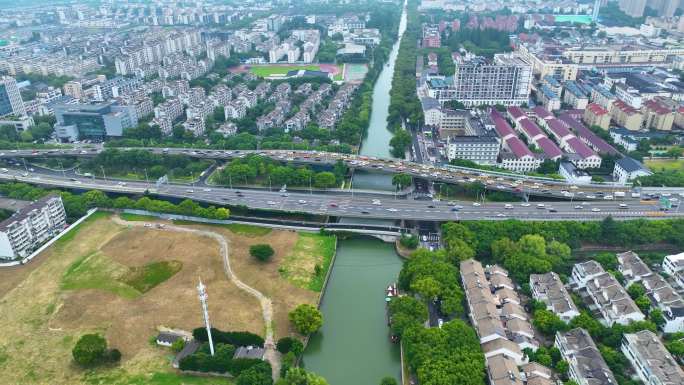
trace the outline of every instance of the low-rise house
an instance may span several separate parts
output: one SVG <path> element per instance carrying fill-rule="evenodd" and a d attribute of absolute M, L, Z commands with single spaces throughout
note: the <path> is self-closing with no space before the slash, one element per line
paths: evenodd
<path fill-rule="evenodd" d="M 552 379 L 552 371 L 548 368 L 536 362 L 531 362 L 522 366 L 521 369 L 522 378 L 526 385 L 554 385 L 555 383 Z"/>
<path fill-rule="evenodd" d="M 613 173 L 613 179 L 618 182 L 624 184 L 638 177 L 652 175 L 652 172 L 640 162 L 630 157 L 624 157 L 615 161 Z"/>
<path fill-rule="evenodd" d="M 684 252 L 677 254 L 671 255 L 667 255 L 664 259 L 662 263 L 662 267 L 664 272 L 673 278 L 680 289 L 684 289 Z"/>
<path fill-rule="evenodd" d="M 487 360 L 491 357 L 503 355 L 513 360 L 517 365 L 521 365 L 527 362 L 527 358 L 517 344 L 507 339 L 497 339 L 486 342 L 481 345 L 484 355 Z"/>
<path fill-rule="evenodd" d="M 510 357 L 502 354 L 489 357 L 486 362 L 489 381 L 490 385 L 524 385 L 516 361 Z"/>
<path fill-rule="evenodd" d="M 629 361 L 640 379 L 644 384 L 653 385 L 675 385 L 684 384 L 684 372 L 656 335 L 652 332 L 648 330 L 644 330 L 631 334 L 624 334 L 623 340 L 621 346 L 622 351 Z"/>
<path fill-rule="evenodd" d="M 652 306 L 662 311 L 665 322 L 661 327 L 665 333 L 672 333 L 684 331 L 684 300 L 661 275 L 652 272 L 650 268 L 646 265 L 636 253 L 631 251 L 623 253 L 617 254 L 618 266 L 618 270 L 623 274 L 628 286 L 639 282 L 646 290 L 645 294 L 650 301 Z"/>
<path fill-rule="evenodd" d="M 560 319 L 567 323 L 580 314 L 571 297 L 558 275 L 554 272 L 550 272 L 545 274 L 534 274 L 530 275 L 530 287 L 533 298 L 546 304 L 547 309 L 560 317 Z"/>
<path fill-rule="evenodd" d="M 579 385 L 616 385 L 617 381 L 588 332 L 580 327 L 566 332 L 560 332 L 556 333 L 554 346 L 559 349 L 561 356 L 569 365 L 568 376 Z"/>

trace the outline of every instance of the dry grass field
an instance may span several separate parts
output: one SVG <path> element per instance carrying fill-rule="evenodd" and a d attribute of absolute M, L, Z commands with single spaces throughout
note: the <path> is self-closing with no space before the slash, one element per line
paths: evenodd
<path fill-rule="evenodd" d="M 137 384 L 141 385 L 226 384 L 226 380 L 178 376 L 169 369 L 169 351 L 152 345 L 149 340 L 160 326 L 190 330 L 203 324 L 195 288 L 199 276 L 208 287 L 210 316 L 214 327 L 224 330 L 246 330 L 264 335 L 264 325 L 257 299 L 239 289 L 225 277 L 217 241 L 195 234 L 175 232 L 153 228 L 127 227 L 114 223 L 107 214 L 97 213 L 76 231 L 64 237 L 30 264 L 19 269 L 0 270 L 0 324 L 4 326 L 0 338 L 0 376 L 2 384 Z M 295 232 L 216 226 L 191 225 L 221 233 L 229 240 L 231 264 L 238 278 L 273 299 L 276 338 L 290 334 L 286 313 L 300 303 L 315 303 L 320 293 L 295 286 L 279 275 L 278 268 L 287 256 L 292 254 L 300 236 Z M 117 347 L 124 355 L 119 367 L 84 371 L 72 365 L 71 348 L 80 335 L 95 331 L 105 335 L 111 347 Z M 277 252 L 271 262 L 259 263 L 248 254 L 249 245 L 268 242 Z"/>

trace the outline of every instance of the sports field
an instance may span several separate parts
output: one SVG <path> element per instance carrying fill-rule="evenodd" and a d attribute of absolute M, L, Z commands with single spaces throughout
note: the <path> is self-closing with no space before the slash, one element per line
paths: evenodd
<path fill-rule="evenodd" d="M 210 316 L 214 327 L 224 330 L 245 330 L 263 335 L 265 327 L 257 299 L 239 288 L 225 276 L 218 241 L 202 235 L 154 228 L 127 226 L 117 222 L 107 213 L 96 213 L 78 228 L 65 236 L 27 265 L 16 269 L 0 270 L 0 324 L 4 325 L 0 338 L 0 383 L 13 384 L 88 385 L 92 384 L 179 385 L 195 385 L 232 384 L 231 380 L 180 376 L 171 370 L 169 360 L 172 356 L 169 350 L 149 343 L 159 326 L 189 330 L 203 324 L 195 287 L 199 276 L 208 287 Z M 313 284 L 315 264 L 325 267 L 330 241 L 306 243 L 310 235 L 246 226 L 212 226 L 179 224 L 175 226 L 200 228 L 222 235 L 228 241 L 230 262 L 237 277 L 273 301 L 275 338 L 290 334 L 287 313 L 301 303 L 316 303 L 319 294 Z M 80 335 L 91 332 L 103 333 L 111 347 L 119 349 L 123 355 L 121 365 L 84 371 L 72 364 L 71 350 Z M 266 242 L 274 248 L 275 255 L 269 263 L 259 262 L 249 255 L 249 246 Z M 296 268 L 299 278 L 313 277 L 304 284 L 294 284 L 292 277 L 282 277 L 280 270 Z"/>
<path fill-rule="evenodd" d="M 298 70 L 323 71 L 332 74 L 334 80 L 343 80 L 343 69 L 341 65 L 323 63 L 319 64 L 304 64 L 300 65 L 294 64 L 266 64 L 242 65 L 235 68 L 232 71 L 240 73 L 250 72 L 260 77 L 267 78 L 271 78 L 284 77 L 289 71 Z"/>
<path fill-rule="evenodd" d="M 565 22 L 569 22 L 579 24 L 589 24 L 593 21 L 592 20 L 590 15 L 555 15 L 555 22 L 560 23 Z"/>

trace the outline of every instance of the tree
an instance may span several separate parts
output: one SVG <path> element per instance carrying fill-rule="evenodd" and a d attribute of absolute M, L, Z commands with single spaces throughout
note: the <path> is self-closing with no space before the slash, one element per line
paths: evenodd
<path fill-rule="evenodd" d="M 329 188 L 337 186 L 337 179 L 332 172 L 320 172 L 315 175 L 314 179 L 314 183 L 315 187 L 322 188 Z"/>
<path fill-rule="evenodd" d="M 389 304 L 389 312 L 391 320 L 391 326 L 392 334 L 401 337 L 405 329 L 414 325 L 422 325 L 428 318 L 428 310 L 426 304 L 418 300 L 411 296 L 394 297 Z"/>
<path fill-rule="evenodd" d="M 569 364 L 566 360 L 561 360 L 556 363 L 555 368 L 556 372 L 557 372 L 562 376 L 566 376 L 569 369 Z"/>
<path fill-rule="evenodd" d="M 662 326 L 666 321 L 661 310 L 656 308 L 655 308 L 650 311 L 649 315 L 649 319 L 653 322 L 658 326 Z"/>
<path fill-rule="evenodd" d="M 268 262 L 275 253 L 273 249 L 270 245 L 266 244 L 258 244 L 250 246 L 250 255 L 255 258 L 262 262 Z"/>
<path fill-rule="evenodd" d="M 683 148 L 679 147 L 671 147 L 666 153 L 667 156 L 675 159 L 679 159 L 681 157 L 684 150 Z"/>
<path fill-rule="evenodd" d="M 380 385 L 398 385 L 398 384 L 395 378 L 391 377 L 385 377 L 381 379 Z"/>
<path fill-rule="evenodd" d="M 273 385 L 272 372 L 271 366 L 268 362 L 264 361 L 250 367 L 239 374 L 236 379 L 236 385 Z"/>
<path fill-rule="evenodd" d="M 315 307 L 308 304 L 302 304 L 290 312 L 288 318 L 293 325 L 296 331 L 303 335 L 307 335 L 315 332 L 319 330 L 323 323 L 323 314 Z"/>
<path fill-rule="evenodd" d="M 402 234 L 400 241 L 401 246 L 402 246 L 409 249 L 415 249 L 418 247 L 419 243 L 418 237 L 415 235 L 410 235 Z"/>
<path fill-rule="evenodd" d="M 416 280 L 411 284 L 411 290 L 419 294 L 426 302 L 434 300 L 441 291 L 440 286 L 438 281 L 432 277 L 427 276 Z"/>
<path fill-rule="evenodd" d="M 84 334 L 78 341 L 72 350 L 72 355 L 77 364 L 83 367 L 92 367 L 104 363 L 107 359 L 107 342 L 104 337 L 98 334 Z"/>
<path fill-rule="evenodd" d="M 565 330 L 566 324 L 554 313 L 545 309 L 541 309 L 534 312 L 534 317 L 533 322 L 534 326 L 547 336 L 553 336 L 559 331 Z"/>
<path fill-rule="evenodd" d="M 316 373 L 308 372 L 304 368 L 291 367 L 287 372 L 282 380 L 278 382 L 278 384 L 289 385 L 328 385 L 327 381 L 322 377 L 315 374 Z"/>
<path fill-rule="evenodd" d="M 413 180 L 412 176 L 408 174 L 402 173 L 396 173 L 392 178 L 392 184 L 397 187 L 398 190 L 402 190 L 408 187 L 412 184 Z"/>
<path fill-rule="evenodd" d="M 627 288 L 627 291 L 631 298 L 635 300 L 640 297 L 644 295 L 646 291 L 644 287 L 641 283 L 636 282 L 632 284 Z"/>

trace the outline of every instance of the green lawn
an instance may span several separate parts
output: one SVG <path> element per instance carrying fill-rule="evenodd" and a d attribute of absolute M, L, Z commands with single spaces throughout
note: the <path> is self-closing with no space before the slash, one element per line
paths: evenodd
<path fill-rule="evenodd" d="M 296 286 L 319 292 L 322 290 L 325 278 L 335 252 L 335 236 L 306 233 L 299 233 L 298 239 L 293 249 L 290 254 L 286 256 L 279 269 L 280 275 Z M 316 274 L 316 266 L 321 267 Z"/>
<path fill-rule="evenodd" d="M 145 293 L 160 284 L 164 282 L 180 271 L 182 267 L 182 263 L 178 261 L 162 261 L 160 262 L 154 262 L 143 266 L 130 268 L 129 272 L 122 278 L 123 282 L 140 292 Z"/>
<path fill-rule="evenodd" d="M 117 262 L 100 252 L 95 252 L 80 258 L 69 267 L 62 277 L 61 287 L 65 290 L 96 289 L 107 291 L 115 294 L 123 298 L 132 299 L 136 298 L 175 275 L 183 267 L 179 261 L 165 261 L 152 263 L 138 267 L 129 267 Z"/>
<path fill-rule="evenodd" d="M 245 224 L 232 223 L 230 224 L 218 224 L 210 223 L 198 222 L 187 220 L 173 220 L 174 224 L 183 225 L 196 225 L 198 224 L 223 227 L 228 229 L 232 232 L 236 234 L 248 236 L 257 237 L 264 236 L 270 233 L 272 230 L 271 228 Z"/>
<path fill-rule="evenodd" d="M 254 66 L 250 67 L 250 72 L 258 76 L 262 77 L 266 77 L 276 75 L 286 75 L 288 71 L 295 70 L 308 70 L 319 71 L 321 66 L 315 65 L 296 65 L 286 66 L 268 65 L 266 66 Z"/>
<path fill-rule="evenodd" d="M 684 159 L 676 159 L 678 160 L 670 159 L 661 159 L 651 160 L 647 159 L 643 162 L 650 168 L 654 171 L 669 170 L 684 170 Z"/>

